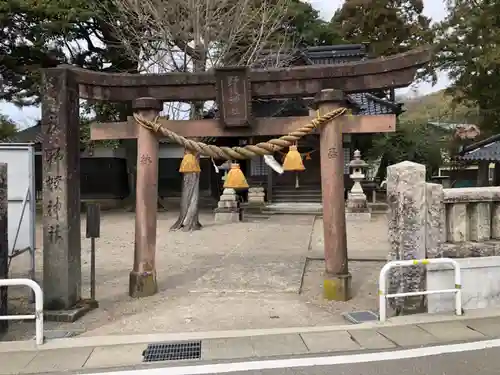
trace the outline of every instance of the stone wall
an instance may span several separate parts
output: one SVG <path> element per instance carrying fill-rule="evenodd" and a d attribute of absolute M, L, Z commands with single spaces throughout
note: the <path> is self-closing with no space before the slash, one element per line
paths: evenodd
<path fill-rule="evenodd" d="M 387 194 L 389 209 L 389 238 L 391 249 L 388 260 L 401 260 L 445 257 L 456 258 L 489 257 L 500 255 L 500 187 L 487 187 L 444 189 L 440 184 L 426 183 L 425 178 L 425 166 L 415 163 L 406 161 L 387 168 Z M 443 285 L 441 277 L 450 278 L 447 282 L 449 288 L 453 288 L 453 278 L 449 275 L 445 277 L 439 274 L 440 270 L 448 272 L 445 268 L 431 268 L 432 272 L 426 275 L 423 266 L 395 269 L 390 276 L 389 285 L 390 293 L 415 291 L 426 287 L 431 290 L 435 285 Z M 425 303 L 424 298 L 416 299 L 396 299 L 390 303 L 396 310 Z M 468 271 L 471 280 L 481 278 L 482 267 L 473 265 Z M 429 308 L 434 312 L 439 310 L 436 304 L 440 297 L 433 297 L 428 300 L 433 302 Z M 500 281 L 499 286 L 484 292 L 490 296 L 498 291 L 500 296 Z M 470 293 L 477 293 L 473 285 Z M 484 304 L 479 296 L 478 305 Z M 464 259 L 465 264 L 470 265 L 470 261 Z"/>
<path fill-rule="evenodd" d="M 428 248 L 428 257 L 446 257 L 459 258 L 493 256 L 500 255 L 500 186 L 492 186 L 488 187 L 443 189 L 443 204 L 445 212 L 445 219 L 440 221 L 446 236 L 435 249 Z"/>
<path fill-rule="evenodd" d="M 425 166 L 415 163 L 406 161 L 387 167 L 387 195 L 389 207 L 389 238 L 392 249 L 388 259 L 408 259 L 446 257 L 459 258 L 500 255 L 500 186 L 488 187 L 443 189 L 440 184 L 429 183 L 425 182 Z"/>

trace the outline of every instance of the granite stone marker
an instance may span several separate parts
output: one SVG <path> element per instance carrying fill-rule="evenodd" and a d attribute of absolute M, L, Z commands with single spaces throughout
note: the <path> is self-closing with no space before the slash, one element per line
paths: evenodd
<path fill-rule="evenodd" d="M 8 258 L 9 254 L 8 243 L 8 217 L 7 213 L 8 211 L 7 180 L 7 163 L 0 163 L 0 279 L 8 279 Z M 4 315 L 8 315 L 8 291 L 7 287 L 0 287 L 0 316 Z M 0 334 L 5 333 L 8 328 L 8 320 L 0 320 Z"/>
<path fill-rule="evenodd" d="M 44 261 L 43 278 L 45 308 L 49 310 L 62 310 L 71 308 L 80 300 L 81 292 L 81 240 L 80 217 L 80 155 L 78 86 L 74 79 L 74 72 L 68 69 L 47 69 L 44 75 L 46 89 L 43 96 L 42 106 L 43 156 L 43 253 Z"/>
<path fill-rule="evenodd" d="M 426 183 L 426 208 L 427 212 L 426 217 L 426 239 L 425 241 L 426 245 L 425 258 L 435 258 L 440 257 L 441 250 L 441 246 L 446 240 L 446 236 L 445 225 L 446 217 L 444 201 L 444 192 L 442 184 L 432 183 Z"/>
<path fill-rule="evenodd" d="M 426 255 L 425 239 L 426 233 L 425 229 L 426 225 L 426 186 L 425 177 L 426 171 L 425 166 L 413 162 L 405 161 L 387 168 L 387 197 L 390 210 L 388 223 L 389 231 L 389 240 L 391 247 L 391 251 L 389 255 L 390 260 L 424 259 Z M 425 280 L 424 274 L 425 270 L 422 266 L 411 266 L 413 267 L 394 268 L 390 275 L 389 286 L 390 293 L 396 293 L 416 291 L 420 290 Z M 420 297 L 403 300 L 402 298 L 390 299 L 391 307 L 398 309 L 415 307 L 424 300 Z M 406 306 L 407 301 L 411 306 Z"/>

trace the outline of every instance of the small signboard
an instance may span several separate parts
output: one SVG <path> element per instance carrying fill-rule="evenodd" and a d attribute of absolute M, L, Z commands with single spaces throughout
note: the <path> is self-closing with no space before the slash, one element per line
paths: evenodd
<path fill-rule="evenodd" d="M 251 126 L 252 119 L 251 100 L 251 86 L 249 78 L 249 69 L 246 67 L 224 67 L 215 69 L 217 101 L 220 115 L 220 120 L 223 125 L 227 127 L 247 127 Z"/>

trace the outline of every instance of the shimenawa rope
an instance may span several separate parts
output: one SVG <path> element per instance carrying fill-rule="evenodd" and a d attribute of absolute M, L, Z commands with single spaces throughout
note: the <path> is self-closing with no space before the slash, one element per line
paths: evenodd
<path fill-rule="evenodd" d="M 215 159 L 232 160 L 240 160 L 249 159 L 258 156 L 269 155 L 295 144 L 301 138 L 311 133 L 314 129 L 318 128 L 332 120 L 345 114 L 348 110 L 342 107 L 327 113 L 313 120 L 309 123 L 286 135 L 253 145 L 247 145 L 243 147 L 221 147 L 191 140 L 179 135 L 165 127 L 158 122 L 159 116 L 152 121 L 146 119 L 138 113 L 134 113 L 134 118 L 140 125 L 149 130 L 159 133 L 189 150 Z"/>

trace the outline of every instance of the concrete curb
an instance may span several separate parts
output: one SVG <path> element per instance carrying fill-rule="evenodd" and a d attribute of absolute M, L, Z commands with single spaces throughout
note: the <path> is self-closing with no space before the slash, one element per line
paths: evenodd
<path fill-rule="evenodd" d="M 394 317 L 384 323 L 376 322 L 371 322 L 354 325 L 300 327 L 222 331 L 167 333 L 141 334 L 131 335 L 91 336 L 81 336 L 72 338 L 54 339 L 37 348 L 34 341 L 20 341 L 0 342 L 0 352 L 13 352 L 47 350 L 67 348 L 98 347 L 134 344 L 142 344 L 171 341 L 203 340 L 207 339 L 226 338 L 303 333 L 378 329 L 384 327 L 392 327 L 413 325 L 427 323 L 435 323 L 500 317 L 500 308 L 469 310 L 464 316 L 457 316 L 449 314 L 425 314 Z"/>
<path fill-rule="evenodd" d="M 361 256 L 349 256 L 347 261 L 366 262 L 381 262 L 386 263 L 387 259 L 381 257 L 377 257 L 369 258 Z M 307 260 L 312 261 L 324 261 L 325 259 L 323 255 L 323 257 L 319 256 L 306 256 Z"/>

